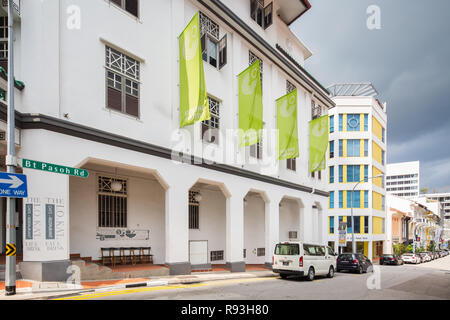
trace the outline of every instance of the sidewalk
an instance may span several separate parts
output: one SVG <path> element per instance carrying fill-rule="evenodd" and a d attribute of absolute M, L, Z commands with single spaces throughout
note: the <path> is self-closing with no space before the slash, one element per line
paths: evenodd
<path fill-rule="evenodd" d="M 190 275 L 127 279 L 119 280 L 89 281 L 83 282 L 79 285 L 64 283 L 41 282 L 22 280 L 17 282 L 17 295 L 10 297 L 5 296 L 4 287 L 4 282 L 0 282 L 0 300 L 32 300 L 49 299 L 68 295 L 84 293 L 112 291 L 128 288 L 170 286 L 184 284 L 191 284 L 212 281 L 238 279 L 243 279 L 267 277 L 273 277 L 277 275 L 269 270 L 253 270 L 240 273 L 221 272 L 201 273 L 195 273 Z"/>

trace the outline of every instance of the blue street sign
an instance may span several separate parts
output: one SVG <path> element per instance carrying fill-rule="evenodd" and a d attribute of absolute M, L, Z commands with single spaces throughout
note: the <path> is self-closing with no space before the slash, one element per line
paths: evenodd
<path fill-rule="evenodd" d="M 26 175 L 0 172 L 0 197 L 21 198 L 28 198 L 27 186 L 27 182 Z"/>

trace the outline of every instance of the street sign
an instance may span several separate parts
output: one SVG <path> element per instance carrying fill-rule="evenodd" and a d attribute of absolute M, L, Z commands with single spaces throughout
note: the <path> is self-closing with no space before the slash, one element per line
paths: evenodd
<path fill-rule="evenodd" d="M 346 230 L 347 232 L 347 223 L 343 222 L 339 222 L 338 233 L 339 231 L 339 246 L 342 247 L 346 247 L 347 243 L 346 234 L 347 236 Z"/>
<path fill-rule="evenodd" d="M 17 252 L 15 244 L 7 244 L 6 247 L 6 256 L 10 257 L 15 256 L 16 256 L 16 250 Z"/>
<path fill-rule="evenodd" d="M 26 175 L 10 173 L 0 172 L 0 197 L 19 198 L 28 198 L 27 185 L 27 180 Z"/>
<path fill-rule="evenodd" d="M 84 178 L 88 178 L 89 174 L 87 170 L 76 168 L 67 167 L 59 165 L 42 162 L 31 160 L 26 159 L 22 159 L 22 167 L 24 168 L 37 170 L 54 173 L 67 175 Z"/>

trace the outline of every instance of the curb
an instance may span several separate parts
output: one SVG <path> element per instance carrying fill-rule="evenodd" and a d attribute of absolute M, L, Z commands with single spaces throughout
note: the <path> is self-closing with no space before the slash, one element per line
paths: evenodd
<path fill-rule="evenodd" d="M 31 288 L 19 289 L 18 293 L 26 296 L 17 296 L 18 300 L 50 299 L 63 297 L 75 294 L 108 292 L 109 291 L 137 288 L 170 286 L 179 285 L 187 285 L 215 281 L 259 278 L 266 278 L 275 276 L 275 274 L 266 273 L 261 275 L 249 274 L 244 274 L 233 276 L 224 277 L 222 276 L 216 276 L 209 278 L 194 277 L 179 279 L 158 280 L 132 283 L 94 288 L 86 288 L 86 289 L 74 287 L 75 288 L 60 288 L 42 289 L 38 291 L 35 291 Z M 0 291 L 0 299 L 4 295 L 4 291 Z M 14 301 L 14 298 L 10 299 Z M 48 293 L 48 295 L 44 294 Z"/>

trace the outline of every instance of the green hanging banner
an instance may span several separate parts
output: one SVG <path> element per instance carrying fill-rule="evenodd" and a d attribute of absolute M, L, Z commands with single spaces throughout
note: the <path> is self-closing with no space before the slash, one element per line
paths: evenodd
<path fill-rule="evenodd" d="M 180 128 L 202 121 L 211 119 L 208 102 L 205 77 L 203 65 L 202 54 L 199 18 L 199 13 L 197 13 L 179 37 L 180 53 Z"/>
<path fill-rule="evenodd" d="M 260 62 L 258 60 L 245 70 L 238 76 L 239 92 L 239 127 L 240 131 L 239 138 L 239 147 L 251 146 L 260 142 L 262 136 L 263 122 L 263 111 L 262 92 L 260 72 Z"/>
<path fill-rule="evenodd" d="M 326 153 L 328 146 L 329 135 L 328 124 L 328 116 L 323 116 L 323 117 L 310 121 L 310 166 L 309 171 L 312 172 L 324 170 L 326 167 Z"/>
<path fill-rule="evenodd" d="M 297 112 L 297 90 L 295 90 L 277 100 L 277 126 L 279 134 L 278 135 L 278 160 L 294 159 L 299 156 L 298 125 Z"/>

